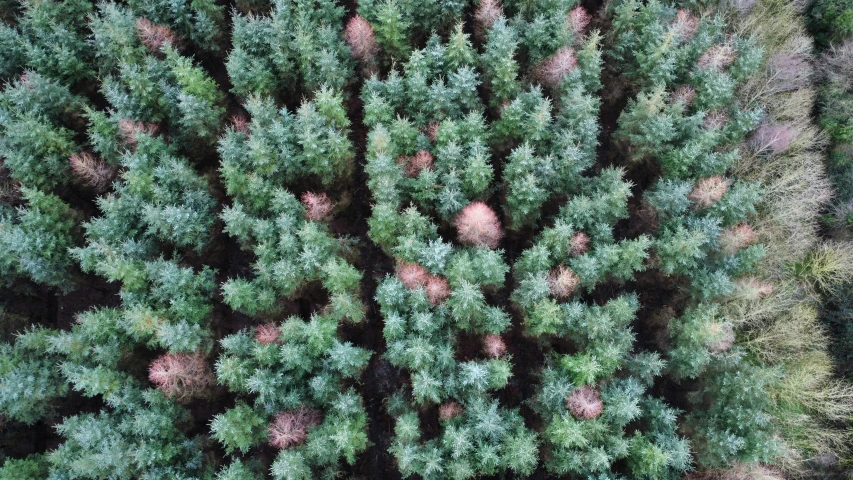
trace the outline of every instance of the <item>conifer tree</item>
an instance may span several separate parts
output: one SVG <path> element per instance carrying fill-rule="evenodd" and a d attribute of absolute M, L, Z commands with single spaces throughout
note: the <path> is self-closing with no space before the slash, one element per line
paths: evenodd
<path fill-rule="evenodd" d="M 352 63 L 348 46 L 344 41 L 343 30 L 343 8 L 330 0 L 313 0 L 306 2 L 289 0 L 276 2 L 267 15 L 235 15 L 232 38 L 233 48 L 229 54 L 226 65 L 234 93 L 245 99 L 251 95 L 272 96 L 282 98 L 286 95 L 303 95 L 310 96 L 323 85 L 337 90 L 346 85 L 352 73 Z"/>
<path fill-rule="evenodd" d="M 74 247 L 77 239 L 77 213 L 58 197 L 33 189 L 22 187 L 21 193 L 26 204 L 14 210 L 7 207 L 0 215 L 0 247 L 3 253 L 0 259 L 0 274 L 4 278 L 10 280 L 17 276 L 27 277 L 36 282 L 50 285 L 62 290 L 68 290 L 74 285 L 71 273 L 72 261 L 67 249 Z"/>
<path fill-rule="evenodd" d="M 299 179 L 319 181 L 319 185 L 344 187 L 352 169 L 353 149 L 347 137 L 349 123 L 342 106 L 342 96 L 326 88 L 317 91 L 313 100 L 305 102 L 294 115 L 286 109 L 277 109 L 272 99 L 267 97 L 251 97 L 246 105 L 252 119 L 245 128 L 232 126 L 221 139 L 219 150 L 223 159 L 221 169 L 227 191 L 235 200 L 222 214 L 227 232 L 237 238 L 245 248 L 256 252 L 255 277 L 251 279 L 236 278 L 228 280 L 223 286 L 224 299 L 231 307 L 249 314 L 273 312 L 280 307 L 279 300 L 292 297 L 310 282 L 320 280 L 331 296 L 330 309 L 335 318 L 361 321 L 363 314 L 358 292 L 361 275 L 343 258 L 350 250 L 346 241 L 331 234 L 328 224 L 332 202 L 325 193 L 306 192 L 301 201 L 283 186 L 297 185 Z"/>
<path fill-rule="evenodd" d="M 367 351 L 337 339 L 337 320 L 330 314 L 312 316 L 308 321 L 293 316 L 276 326 L 277 337 L 244 330 L 221 340 L 223 353 L 217 361 L 216 370 L 218 380 L 233 392 L 255 398 L 252 407 L 241 404 L 215 417 L 212 424 L 213 435 L 230 453 L 237 449 L 245 453 L 265 442 L 280 450 L 271 468 L 274 477 L 283 479 L 333 476 L 340 471 L 342 460 L 352 465 L 367 445 L 366 426 L 367 419 L 361 399 L 350 383 L 359 377 L 371 354 Z"/>
<path fill-rule="evenodd" d="M 56 366 L 57 356 L 49 353 L 50 337 L 54 332 L 47 329 L 36 327 L 17 336 L 13 344 L 4 344 L 0 345 L 0 403 L 0 410 L 9 419 L 31 425 L 38 421 L 55 415 L 56 402 L 68 393 L 68 384 L 62 379 Z"/>
<path fill-rule="evenodd" d="M 630 162 L 658 161 L 663 174 L 643 196 L 656 215 L 654 249 L 656 267 L 664 274 L 688 279 L 682 288 L 688 295 L 684 315 L 669 319 L 671 372 L 675 378 L 699 378 L 699 386 L 692 404 L 694 411 L 686 420 L 693 429 L 698 463 L 702 466 L 725 466 L 734 461 L 769 461 L 778 452 L 769 418 L 770 398 L 763 388 L 773 374 L 752 364 L 734 344 L 735 332 L 721 319 L 716 318 L 717 306 L 713 301 L 751 288 L 757 298 L 768 293 L 749 274 L 764 254 L 764 247 L 756 242 L 748 224 L 762 195 L 758 184 L 736 181 L 726 176 L 742 153 L 738 146 L 759 123 L 762 111 L 745 107 L 735 100 L 735 88 L 758 69 L 762 54 L 749 40 L 727 35 L 722 17 L 699 18 L 696 14 L 655 1 L 644 3 L 628 0 L 613 5 L 613 46 L 608 55 L 624 64 L 626 73 L 637 91 L 620 116 L 616 137 L 626 144 Z M 759 155 L 789 142 L 767 127 L 759 127 L 751 142 Z M 751 420 L 735 426 L 726 419 L 748 415 Z M 741 386 L 732 391 L 733 381 Z"/>

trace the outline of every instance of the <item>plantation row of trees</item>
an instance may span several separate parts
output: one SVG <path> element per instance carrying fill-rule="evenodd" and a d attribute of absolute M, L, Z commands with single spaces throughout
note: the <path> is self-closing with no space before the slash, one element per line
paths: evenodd
<path fill-rule="evenodd" d="M 0 161 L 0 267 L 4 332 L 0 345 L 0 479 L 139 479 L 526 478 L 664 479 L 669 478 L 800 478 L 842 475 L 849 456 L 853 389 L 838 377 L 820 318 L 846 323 L 850 249 L 842 240 L 822 241 L 817 219 L 828 210 L 832 178 L 839 191 L 827 222 L 842 230 L 850 139 L 844 136 L 847 103 L 824 100 L 821 121 L 834 142 L 828 177 L 823 166 L 823 135 L 809 120 L 815 103 L 814 78 L 823 78 L 822 99 L 850 95 L 844 46 L 831 50 L 817 75 L 803 14 L 784 0 L 726 1 L 613 0 L 594 10 L 576 0 L 362 0 L 356 6 L 328 0 L 159 1 L 0 0 Z M 822 44 L 844 38 L 843 2 L 828 0 L 810 10 Z"/>

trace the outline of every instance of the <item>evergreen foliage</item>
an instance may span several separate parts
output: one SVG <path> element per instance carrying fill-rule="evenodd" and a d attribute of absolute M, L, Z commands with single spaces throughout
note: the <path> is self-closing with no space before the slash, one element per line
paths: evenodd
<path fill-rule="evenodd" d="M 74 284 L 70 272 L 73 262 L 67 250 L 75 246 L 77 213 L 58 197 L 36 190 L 23 187 L 21 191 L 23 199 L 28 203 L 14 210 L 7 207 L 0 217 L 0 247 L 3 253 L 0 262 L 0 274 L 10 280 L 17 276 L 26 276 L 37 282 L 63 289 L 67 289 Z"/>
<path fill-rule="evenodd" d="M 337 90 L 347 84 L 352 72 L 349 50 L 343 39 L 342 28 L 344 9 L 335 2 L 328 0 L 313 0 L 309 1 L 276 1 L 267 15 L 245 15 L 237 14 L 233 16 L 232 49 L 228 56 L 226 65 L 234 93 L 243 98 L 250 95 L 273 96 L 309 94 L 324 85 Z"/>
<path fill-rule="evenodd" d="M 237 278 L 228 280 L 223 286 L 224 299 L 232 308 L 250 314 L 275 311 L 279 300 L 293 296 L 309 282 L 320 280 L 331 296 L 330 313 L 336 318 L 359 322 L 363 317 L 359 294 L 360 274 L 342 257 L 351 250 L 347 239 L 333 236 L 322 215 L 313 217 L 284 185 L 296 185 L 298 180 L 312 178 L 319 180 L 324 186 L 343 186 L 352 168 L 353 148 L 346 136 L 349 123 L 343 110 L 341 97 L 328 89 L 320 89 L 313 101 L 304 103 L 294 116 L 285 109 L 278 110 L 270 98 L 251 97 L 246 106 L 252 117 L 246 132 L 232 126 L 221 139 L 219 150 L 223 159 L 221 169 L 227 191 L 235 200 L 221 215 L 227 232 L 238 239 L 244 248 L 253 250 L 257 256 L 254 279 Z"/>
<path fill-rule="evenodd" d="M 68 393 L 68 385 L 60 376 L 56 365 L 57 357 L 48 353 L 51 331 L 46 329 L 36 328 L 19 335 L 13 344 L 0 344 L 0 372 L 2 379 L 0 386 L 0 408 L 8 418 L 30 425 L 42 419 L 53 415 L 55 401 Z M 18 467 L 23 470 L 24 464 Z"/>
<path fill-rule="evenodd" d="M 313 316 L 308 322 L 292 316 L 278 326 L 278 338 L 273 342 L 244 330 L 221 340 L 223 352 L 217 361 L 216 371 L 219 381 L 234 392 L 255 397 L 253 406 L 239 405 L 214 418 L 212 428 L 215 438 L 230 452 L 238 449 L 244 453 L 262 442 L 267 433 L 264 427 L 273 422 L 273 414 L 286 415 L 302 409 L 313 409 L 312 415 L 320 418 L 310 422 L 293 419 L 294 425 L 289 427 L 308 431 L 298 436 L 292 431 L 293 439 L 284 443 L 275 439 L 276 425 L 269 425 L 269 442 L 281 449 L 272 468 L 274 478 L 310 478 L 311 474 L 323 477 L 334 476 L 343 460 L 352 465 L 367 445 L 366 426 L 367 419 L 361 399 L 347 382 L 357 379 L 367 364 L 370 352 L 336 338 L 337 320 L 328 314 Z"/>
<path fill-rule="evenodd" d="M 353 4 L 331 0 L 142 0 L 114 1 L 0 0 L 0 443 L 0 479 L 279 480 L 389 478 L 454 479 L 552 477 L 583 479 L 840 478 L 851 462 L 853 389 L 835 374 L 849 375 L 850 252 L 851 184 L 851 20 L 845 1 L 818 0 L 805 11 L 783 0 L 613 0 L 600 7 L 577 0 L 363 0 Z M 813 56 L 802 26 L 808 21 L 823 56 Z M 818 314 L 836 331 L 832 356 Z M 815 98 L 819 103 L 821 133 L 811 120 Z M 831 141 L 826 171 L 820 167 L 826 137 Z"/>

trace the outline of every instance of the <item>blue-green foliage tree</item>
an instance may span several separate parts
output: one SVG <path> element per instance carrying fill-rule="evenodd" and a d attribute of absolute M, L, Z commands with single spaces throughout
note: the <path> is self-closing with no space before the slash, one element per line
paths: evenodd
<path fill-rule="evenodd" d="M 530 314 L 555 307 L 558 300 L 566 300 L 576 293 L 593 291 L 597 284 L 607 280 L 625 281 L 631 279 L 634 273 L 646 269 L 644 264 L 651 241 L 647 236 L 617 241 L 613 237 L 613 225 L 628 214 L 627 205 L 631 184 L 623 180 L 621 170 L 609 168 L 596 177 L 583 179 L 580 192 L 565 204 L 553 220 L 553 226 L 546 227 L 534 240 L 533 246 L 523 251 L 513 267 L 518 286 L 513 295 L 514 301 Z M 533 334 L 548 333 L 536 327 Z"/>
<path fill-rule="evenodd" d="M 68 290 L 73 286 L 72 259 L 67 250 L 75 246 L 79 230 L 77 226 L 78 214 L 58 197 L 33 189 L 22 187 L 21 192 L 26 204 L 15 209 L 3 206 L 0 215 L 0 247 L 3 253 L 0 257 L 0 274 L 7 282 L 18 276 L 28 277 L 36 282 L 52 286 L 62 290 Z"/>
<path fill-rule="evenodd" d="M 434 34 L 445 36 L 461 21 L 465 9 L 472 3 L 468 0 L 427 0 L 423 1 L 407 0 L 367 0 L 359 2 L 357 12 L 372 25 L 380 51 L 382 63 L 389 66 L 393 61 L 405 62 L 413 51 L 417 50 L 420 44 Z"/>
<path fill-rule="evenodd" d="M 245 99 L 250 95 L 275 96 L 281 98 L 302 95 L 311 96 L 313 92 L 324 85 L 338 90 L 349 83 L 353 70 L 348 48 L 342 37 L 344 8 L 332 0 L 288 1 L 275 1 L 272 8 L 266 15 L 234 15 L 232 40 L 233 48 L 229 54 L 226 65 L 234 93 Z"/>
<path fill-rule="evenodd" d="M 659 160 L 664 176 L 682 179 L 724 174 L 738 157 L 737 143 L 756 126 L 761 117 L 760 110 L 747 108 L 734 101 L 735 87 L 761 66 L 761 53 L 749 40 L 726 36 L 723 21 L 717 17 L 700 20 L 687 10 L 679 10 L 657 1 L 643 5 L 639 2 L 630 0 L 613 4 L 612 46 L 607 55 L 621 66 L 636 93 L 620 116 L 617 137 L 629 144 L 629 159 L 636 162 L 651 158 Z"/>
<path fill-rule="evenodd" d="M 3 164 L 12 178 L 31 188 L 39 188 L 47 191 L 66 181 L 69 171 L 68 158 L 79 150 L 75 140 L 75 124 L 80 124 L 80 115 L 87 104 L 83 99 L 72 94 L 67 86 L 35 71 L 28 71 L 11 82 L 0 94 L 0 155 L 4 160 Z"/>
<path fill-rule="evenodd" d="M 262 325 L 254 332 L 244 330 L 221 340 L 222 354 L 217 361 L 216 372 L 220 383 L 247 400 L 254 398 L 251 406 L 241 403 L 214 418 L 211 427 L 213 435 L 229 453 L 239 451 L 245 454 L 267 440 L 280 451 L 271 467 L 272 477 L 283 480 L 333 477 L 340 472 L 342 460 L 352 465 L 367 446 L 367 418 L 361 398 L 353 388 L 353 382 L 358 380 L 370 357 L 371 352 L 339 340 L 337 334 L 338 320 L 332 314 L 318 314 L 307 321 L 292 316 L 280 324 Z"/>
<path fill-rule="evenodd" d="M 270 97 L 251 97 L 246 105 L 252 119 L 245 129 L 230 128 L 220 141 L 221 169 L 227 192 L 234 200 L 222 213 L 227 232 L 236 237 L 244 248 L 255 252 L 254 277 L 229 279 L 223 287 L 225 300 L 232 308 L 250 314 L 273 312 L 281 307 L 280 300 L 295 297 L 308 283 L 322 280 L 323 286 L 330 294 L 330 314 L 341 320 L 361 321 L 363 314 L 359 293 L 360 273 L 344 259 L 352 247 L 346 238 L 333 236 L 326 221 L 330 211 L 320 211 L 303 194 L 303 204 L 285 186 L 299 187 L 299 181 L 313 181 L 328 187 L 345 187 L 353 167 L 353 148 L 347 137 L 349 124 L 340 95 L 328 89 L 320 89 L 311 101 L 306 101 L 294 114 L 283 108 L 279 110 Z M 320 210 L 329 210 L 332 206 L 326 194 L 311 195 L 327 205 Z"/>
<path fill-rule="evenodd" d="M 32 454 L 23 459 L 8 458 L 0 468 L 0 479 L 5 480 L 39 480 L 45 478 L 49 475 L 49 466 L 43 454 Z"/>
<path fill-rule="evenodd" d="M 612 475 L 618 461 L 627 460 L 634 478 L 657 478 L 682 472 L 690 467 L 691 458 L 686 440 L 676 435 L 675 411 L 645 392 L 665 365 L 657 354 L 634 353 L 634 334 L 630 326 L 640 305 L 635 295 L 622 295 L 601 306 L 587 304 L 578 298 L 605 280 L 623 282 L 632 278 L 635 272 L 644 270 L 650 239 L 645 235 L 633 240 L 614 241 L 612 231 L 615 222 L 626 215 L 630 184 L 623 181 L 619 170 L 609 170 L 588 181 L 587 191 L 570 199 L 554 220 L 554 226 L 545 228 L 529 249 L 525 250 L 513 268 L 518 284 L 512 298 L 523 309 L 526 334 L 538 338 L 545 351 L 547 363 L 541 374 L 541 389 L 535 407 L 546 422 L 543 436 L 549 460 L 545 465 L 552 473 L 582 475 Z M 575 353 L 558 354 L 554 346 L 569 341 Z M 638 427 L 631 434 L 625 427 L 630 423 Z"/>
<path fill-rule="evenodd" d="M 370 237 L 387 252 L 402 257 L 392 249 L 410 243 L 405 237 L 420 237 L 422 244 L 436 240 L 435 226 L 425 215 L 436 214 L 441 221 L 449 222 L 472 201 L 486 199 L 494 174 L 488 147 L 488 132 L 482 115 L 483 107 L 474 89 L 480 82 L 477 70 L 476 54 L 460 26 L 444 44 L 437 35 L 430 39 L 426 48 L 413 52 L 400 73 L 394 70 L 384 80 L 374 77 L 366 82 L 362 92 L 365 114 L 365 124 L 369 127 L 367 160 L 368 186 L 375 202 L 370 220 Z M 408 202 L 414 202 L 419 210 L 407 214 L 419 224 L 409 227 L 401 218 L 401 210 Z"/>
<path fill-rule="evenodd" d="M 238 116 L 220 139 L 221 173 L 231 203 L 221 214 L 227 233 L 236 238 L 243 249 L 254 255 L 250 277 L 230 278 L 222 286 L 224 300 L 231 308 L 267 321 L 252 331 L 244 330 L 221 340 L 222 352 L 216 366 L 218 382 L 239 396 L 238 405 L 216 416 L 210 426 L 214 437 L 235 460 L 219 473 L 221 478 L 255 478 L 261 467 L 241 462 L 236 456 L 257 449 L 265 440 L 280 451 L 268 469 L 273 478 L 284 480 L 338 477 L 346 463 L 352 464 L 367 447 L 367 417 L 361 397 L 354 388 L 372 353 L 341 340 L 337 330 L 342 321 L 359 322 L 366 316 L 360 293 L 361 273 L 349 262 L 355 251 L 353 239 L 333 233 L 329 223 L 347 198 L 354 167 L 354 147 L 349 138 L 350 126 L 341 89 L 351 76 L 352 62 L 342 38 L 343 9 L 330 1 L 300 2 L 277 1 L 267 16 L 235 16 L 234 47 L 226 64 L 236 94 L 244 99 L 248 118 Z M 288 301 L 307 297 L 319 285 L 328 295 L 328 303 L 313 311 L 308 321 L 294 316 L 283 321 L 277 320 Z M 294 112 L 276 102 L 290 94 L 305 94 L 303 102 Z"/>
<path fill-rule="evenodd" d="M 400 72 L 393 71 L 383 80 L 373 76 L 364 86 L 365 122 L 369 127 L 367 161 L 368 185 L 375 202 L 369 222 L 371 238 L 398 261 L 396 277 L 388 277 L 379 284 L 376 296 L 384 322 L 384 336 L 388 346 L 385 360 L 408 371 L 412 383 L 396 394 L 388 412 L 397 418 L 391 450 L 404 477 L 417 474 L 425 478 L 463 478 L 512 471 L 525 476 L 534 470 L 538 456 L 537 434 L 527 429 L 518 411 L 500 406 L 494 393 L 506 386 L 512 374 L 511 359 L 500 336 L 510 325 L 510 317 L 502 308 L 488 304 L 487 293 L 501 287 L 508 268 L 498 247 L 502 231 L 496 214 L 483 202 L 493 190 L 487 127 L 483 118 L 483 107 L 474 89 L 479 83 L 478 56 L 459 24 L 444 43 L 436 34 L 429 39 L 425 48 L 413 51 Z M 479 335 L 484 348 L 480 359 L 461 362 L 455 356 L 461 331 Z M 418 412 L 426 409 L 437 410 L 441 420 L 439 438 L 426 441 L 419 425 Z M 439 235 L 439 227 L 452 223 L 457 235 L 451 240 Z"/>
<path fill-rule="evenodd" d="M 748 275 L 765 252 L 748 223 L 762 196 L 758 185 L 726 176 L 741 154 L 739 144 L 761 119 L 762 111 L 739 104 L 735 89 L 760 68 L 762 53 L 750 40 L 728 34 L 722 16 L 699 17 L 687 9 L 677 9 L 659 1 L 643 2 L 628 0 L 611 4 L 613 24 L 609 57 L 622 64 L 635 94 L 620 116 L 616 136 L 626 151 L 629 162 L 655 164 L 662 170 L 658 181 L 643 195 L 655 218 L 647 227 L 654 231 L 654 266 L 665 276 L 685 279 L 679 289 L 687 295 L 682 316 L 669 319 L 669 370 L 675 379 L 698 379 L 692 414 L 687 418 L 699 466 L 724 467 L 736 461 L 770 461 L 778 452 L 769 415 L 771 400 L 763 386 L 772 380 L 769 374 L 746 358 L 735 344 L 735 332 L 717 314 L 716 300 L 731 294 L 761 296 L 771 287 Z"/>
<path fill-rule="evenodd" d="M 539 219 L 542 206 L 557 194 L 570 195 L 579 193 L 578 187 L 582 184 L 581 173 L 593 164 L 599 131 L 597 117 L 600 103 L 595 95 L 600 85 L 601 64 L 597 32 L 584 41 L 578 53 L 568 46 L 556 52 L 539 67 L 529 68 L 524 78 L 514 74 L 520 67 L 502 63 L 500 59 L 513 59 L 517 54 L 518 34 L 503 17 L 499 17 L 488 33 L 488 41 L 481 57 L 487 83 L 492 89 L 492 105 L 501 105 L 500 118 L 492 126 L 493 143 L 502 150 L 510 150 L 503 167 L 503 179 L 505 186 L 505 213 L 509 220 L 509 227 L 515 229 L 529 225 Z M 524 83 L 532 86 L 521 88 Z"/>
<path fill-rule="evenodd" d="M 0 205 L 0 241 L 3 251 L 0 270 L 7 281 L 17 277 L 27 277 L 37 282 L 68 291 L 73 285 L 72 262 L 67 250 L 79 241 L 78 222 L 82 216 L 55 194 L 71 185 L 69 181 L 69 161 L 80 149 L 75 140 L 75 129 L 80 123 L 80 114 L 87 103 L 80 97 L 72 94 L 67 87 L 58 81 L 30 70 L 8 84 L 0 94 L 0 156 L 11 181 L 7 188 L 20 190 L 21 204 L 13 208 L 13 203 Z"/>
<path fill-rule="evenodd" d="M 657 354 L 641 353 L 629 356 L 616 375 L 607 379 L 590 383 L 599 367 L 590 358 L 583 355 L 568 355 L 546 367 L 541 374 L 541 388 L 536 397 L 536 410 L 547 422 L 543 435 L 547 454 L 546 468 L 554 474 L 603 478 L 621 478 L 619 464 L 625 461 L 631 478 L 675 478 L 691 468 L 691 451 L 687 440 L 676 433 L 678 411 L 645 392 L 662 369 L 663 363 Z M 597 311 L 590 312 L 595 320 L 624 321 L 626 314 L 630 319 L 636 306 L 636 297 L 624 297 L 613 300 Z M 629 346 L 633 339 L 629 333 L 627 340 Z"/>
<path fill-rule="evenodd" d="M 214 289 L 213 272 L 209 267 L 195 269 L 181 264 L 181 252 L 201 252 L 208 242 L 214 219 L 213 210 L 215 204 L 205 179 L 197 174 L 186 160 L 175 155 L 162 139 L 141 133 L 134 136 L 132 149 L 125 149 L 120 161 L 123 171 L 115 183 L 114 193 L 97 198 L 102 215 L 85 222 L 86 245 L 71 251 L 84 271 L 97 273 L 111 282 L 120 282 L 124 315 L 130 320 L 123 325 L 138 341 L 177 351 L 191 351 L 210 348 L 210 333 L 207 327 L 211 308 L 210 301 Z"/>
<path fill-rule="evenodd" d="M 226 7 L 212 0 L 129 0 L 127 4 L 136 17 L 144 19 L 154 23 L 171 27 L 178 35 L 191 41 L 203 49 L 210 52 L 221 52 L 223 41 L 223 30 L 225 26 L 225 15 Z"/>
<path fill-rule="evenodd" d="M 50 345 L 50 337 L 54 332 L 48 329 L 35 327 L 17 336 L 13 344 L 0 344 L 0 402 L 0 410 L 6 418 L 27 424 L 31 424 L 54 415 L 56 402 L 68 393 L 68 384 L 61 376 L 57 364 L 59 357 L 48 352 Z"/>
<path fill-rule="evenodd" d="M 708 366 L 702 385 L 694 394 L 691 411 L 685 423 L 695 430 L 693 443 L 697 448 L 697 463 L 703 467 L 727 467 L 735 459 L 747 463 L 772 463 L 779 454 L 781 445 L 772 416 L 768 412 L 772 407 L 772 398 L 766 393 L 775 382 L 779 381 L 780 374 L 778 370 L 753 364 L 744 358 L 744 352 L 734 349 L 727 355 L 715 359 Z"/>
<path fill-rule="evenodd" d="M 505 0 L 502 10 L 508 21 L 508 25 L 518 33 L 519 57 L 525 65 L 522 70 L 532 74 L 535 66 L 565 47 L 579 42 L 588 19 L 578 22 L 572 18 L 572 14 L 581 2 L 576 0 L 534 1 L 516 0 Z M 484 10 L 494 10 L 497 2 L 481 0 L 478 20 L 483 19 L 495 21 L 498 17 L 493 14 L 488 16 Z M 576 13 L 583 11 L 582 7 Z"/>
<path fill-rule="evenodd" d="M 640 305 L 635 295 L 621 295 L 602 305 L 588 305 L 581 298 L 605 281 L 622 282 L 631 280 L 636 272 L 645 270 L 652 241 L 647 235 L 616 241 L 613 232 L 616 222 L 628 217 L 628 202 L 632 187 L 620 169 L 604 168 L 596 176 L 583 174 L 593 163 L 597 144 L 599 100 L 593 95 L 600 88 L 601 58 L 597 31 L 584 36 L 585 12 L 567 1 L 559 24 L 525 5 L 507 5 L 507 11 L 516 13 L 508 20 L 498 17 L 489 34 L 489 45 L 516 44 L 529 63 L 519 69 L 526 74 L 516 84 L 539 83 L 534 87 L 513 87 L 504 75 L 493 75 L 492 85 L 510 85 L 502 90 L 515 93 L 515 98 L 498 98 L 497 104 L 503 103 L 500 120 L 495 123 L 496 136 L 512 149 L 505 162 L 503 178 L 507 185 L 505 210 L 514 228 L 527 226 L 539 219 L 543 205 L 558 193 L 568 196 L 565 204 L 512 266 L 516 285 L 511 298 L 521 308 L 526 334 L 537 339 L 547 357 L 534 407 L 545 422 L 542 435 L 547 469 L 554 474 L 610 478 L 627 465 L 633 478 L 662 478 L 679 474 L 690 468 L 692 460 L 687 440 L 676 435 L 676 412 L 646 392 L 666 365 L 657 354 L 634 352 L 634 334 L 630 326 Z M 526 32 L 520 43 L 513 29 Z"/>
<path fill-rule="evenodd" d="M 88 32 L 86 28 L 86 19 L 93 9 L 92 2 L 81 0 L 58 1 L 52 0 L 23 0 L 19 5 L 9 6 L 10 11 L 20 8 L 20 14 L 14 27 L 3 23 L 0 27 L 0 43 L 4 48 L 4 54 L 0 60 L 0 79 L 7 80 L 26 69 L 34 70 L 40 74 L 58 81 L 72 83 L 93 78 L 95 72 L 92 66 L 92 53 L 86 42 Z"/>
<path fill-rule="evenodd" d="M 202 457 L 202 436 L 186 436 L 185 432 L 192 424 L 189 412 L 158 389 L 146 388 L 144 365 L 134 365 L 137 341 L 126 325 L 130 321 L 127 309 L 97 309 L 81 314 L 71 330 L 54 333 L 47 352 L 63 357 L 59 364 L 62 374 L 75 390 L 88 397 L 101 397 L 106 407 L 98 413 L 83 413 L 67 417 L 56 428 L 66 441 L 47 454 L 52 476 L 59 478 L 202 478 L 211 467 Z"/>
<path fill-rule="evenodd" d="M 154 45 L 145 45 L 133 13 L 130 9 L 113 4 L 103 4 L 91 20 L 93 34 L 91 42 L 98 60 L 99 74 L 104 78 L 100 89 L 112 107 L 106 117 L 117 128 L 121 125 L 124 136 L 131 136 L 146 125 L 148 132 L 157 128 L 185 151 L 206 151 L 204 145 L 219 136 L 223 109 L 223 95 L 215 81 L 188 57 L 182 55 L 172 41 L 166 40 Z"/>

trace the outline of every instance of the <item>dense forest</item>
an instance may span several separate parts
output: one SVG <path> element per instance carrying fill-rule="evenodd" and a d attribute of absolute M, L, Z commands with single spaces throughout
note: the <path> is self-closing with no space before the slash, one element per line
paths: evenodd
<path fill-rule="evenodd" d="M 765 480 L 853 477 L 853 0 L 0 0 L 0 480 L 589 479 Z"/>

